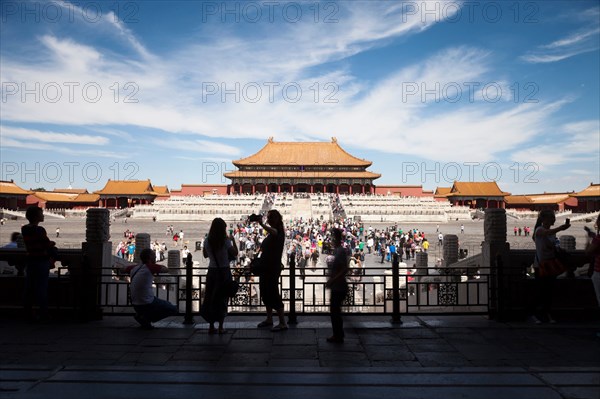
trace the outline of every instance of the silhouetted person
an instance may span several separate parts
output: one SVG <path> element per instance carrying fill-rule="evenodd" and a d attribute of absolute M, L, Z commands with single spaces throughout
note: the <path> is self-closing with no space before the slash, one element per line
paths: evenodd
<path fill-rule="evenodd" d="M 599 213 L 596 223 L 596 233 L 587 228 L 588 236 L 591 240 L 586 247 L 586 252 L 594 257 L 592 280 L 595 292 L 598 305 L 600 306 L 600 215 Z M 596 336 L 600 337 L 600 332 L 598 332 Z"/>
<path fill-rule="evenodd" d="M 225 333 L 223 325 L 227 310 L 229 295 L 226 289 L 225 282 L 232 279 L 232 275 L 229 265 L 229 259 L 237 256 L 238 250 L 233 237 L 228 238 L 226 230 L 227 226 L 226 222 L 220 218 L 215 218 L 212 223 L 207 237 L 203 246 L 203 256 L 209 260 L 203 306 L 208 307 L 204 317 L 209 324 L 209 334 L 213 334 L 216 332 L 214 323 L 219 322 L 218 330 L 219 334 Z"/>
<path fill-rule="evenodd" d="M 326 339 L 332 343 L 344 343 L 344 337 L 342 311 L 342 304 L 348 292 L 348 284 L 346 280 L 346 276 L 348 272 L 348 262 L 346 250 L 342 246 L 342 232 L 338 229 L 333 229 L 332 233 L 333 255 L 327 256 L 327 264 L 329 271 L 329 276 L 325 286 L 331 290 L 330 301 L 330 314 L 333 332 L 333 335 Z"/>
<path fill-rule="evenodd" d="M 281 273 L 281 263 L 285 240 L 285 232 L 281 214 L 276 210 L 270 210 L 267 214 L 267 224 L 263 224 L 262 217 L 259 222 L 262 228 L 266 230 L 268 234 L 261 244 L 261 256 L 260 261 L 265 271 L 260 276 L 259 287 L 262 300 L 265 305 L 267 313 L 266 319 L 259 324 L 258 327 L 265 327 L 273 325 L 273 309 L 277 312 L 279 320 L 279 324 L 273 327 L 270 331 L 280 331 L 288 329 L 284 315 L 284 305 L 279 290 L 279 281 Z"/>
<path fill-rule="evenodd" d="M 39 306 L 39 313 L 36 318 L 42 321 L 48 320 L 48 285 L 49 271 L 53 266 L 53 262 L 56 257 L 56 252 L 55 243 L 49 240 L 45 229 L 39 225 L 44 219 L 43 209 L 36 206 L 30 206 L 26 211 L 26 217 L 29 223 L 21 228 L 21 233 L 23 237 L 27 254 L 26 257 L 26 265 L 25 304 L 26 317 L 33 318 L 32 307 L 35 301 Z"/>
<path fill-rule="evenodd" d="M 540 307 L 540 312 L 541 318 L 534 314 L 533 318 L 537 325 L 542 322 L 542 318 L 546 318 L 551 323 L 555 322 L 550 313 L 552 297 L 552 292 L 556 277 L 566 269 L 556 257 L 556 248 L 557 244 L 556 233 L 568 229 L 570 225 L 567 218 L 566 223 L 556 228 L 550 228 L 557 221 L 554 212 L 548 209 L 540 212 L 534 228 L 534 232 L 532 238 L 535 242 L 536 252 L 534 261 L 535 277 L 537 281 L 537 294 L 536 307 Z"/>
<path fill-rule="evenodd" d="M 177 314 L 178 310 L 176 306 L 167 301 L 157 298 L 154 294 L 153 283 L 154 275 L 162 272 L 167 273 L 168 267 L 155 264 L 156 257 L 155 251 L 150 248 L 146 248 L 141 251 L 140 256 L 141 264 L 129 266 L 124 270 L 130 274 L 130 284 L 131 300 L 136 312 L 135 319 L 141 326 L 142 328 L 149 329 L 153 328 L 152 323 Z"/>
<path fill-rule="evenodd" d="M 19 232 L 13 232 L 12 234 L 11 232 L 10 242 L 3 246 L 2 248 L 13 249 L 18 247 L 17 241 L 18 241 L 20 234 Z"/>

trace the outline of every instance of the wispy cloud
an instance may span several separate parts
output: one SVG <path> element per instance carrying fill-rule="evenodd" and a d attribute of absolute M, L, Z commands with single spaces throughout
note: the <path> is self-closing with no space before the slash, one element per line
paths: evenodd
<path fill-rule="evenodd" d="M 216 142 L 213 142 L 205 140 L 191 140 L 183 138 L 179 138 L 177 139 L 168 141 L 162 144 L 163 147 L 166 147 L 179 150 L 214 154 L 218 154 L 226 156 L 239 156 L 242 152 L 239 148 Z"/>
<path fill-rule="evenodd" d="M 8 126 L 2 125 L 4 126 L 0 126 L 0 136 L 3 138 L 17 138 L 26 141 L 31 141 L 29 140 L 51 143 L 64 143 L 73 144 L 96 145 L 105 145 L 109 143 L 108 139 L 104 137 L 70 133 L 60 133 L 48 131 L 44 131 Z"/>
<path fill-rule="evenodd" d="M 596 51 L 600 48 L 600 29 L 598 26 L 599 8 L 589 9 L 577 17 L 583 20 L 587 26 L 564 37 L 547 44 L 541 45 L 536 49 L 529 52 L 519 57 L 524 61 L 530 63 L 547 63 L 560 61 L 581 54 L 589 52 Z"/>
<path fill-rule="evenodd" d="M 78 23 L 87 26 L 91 26 L 96 29 L 100 29 L 121 39 L 137 52 L 142 58 L 147 60 L 153 57 L 145 47 L 125 24 L 119 18 L 112 10 L 104 12 L 99 12 L 93 17 L 94 23 L 90 24 L 84 19 L 88 14 L 88 10 L 79 7 L 78 3 L 73 3 L 59 0 L 54 3 L 63 7 L 63 12 L 68 13 L 70 19 L 72 19 L 71 23 L 74 25 Z M 134 4 L 127 4 L 126 7 L 132 6 Z"/>
<path fill-rule="evenodd" d="M 594 170 L 598 171 L 600 159 L 600 121 L 596 120 L 594 121 L 584 121 L 566 124 L 557 129 L 559 134 L 552 135 L 553 139 L 550 143 L 536 144 L 530 146 L 526 149 L 514 152 L 512 156 L 513 160 L 519 162 L 534 162 L 540 165 L 553 166 L 589 160 L 591 167 L 587 174 L 593 174 Z"/>

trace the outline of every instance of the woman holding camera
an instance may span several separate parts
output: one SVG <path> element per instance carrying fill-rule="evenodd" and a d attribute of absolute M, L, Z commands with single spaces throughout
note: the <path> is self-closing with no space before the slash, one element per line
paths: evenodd
<path fill-rule="evenodd" d="M 223 324 L 226 313 L 229 296 L 225 288 L 225 282 L 232 279 L 232 275 L 229 266 L 229 259 L 237 256 L 238 250 L 233 237 L 229 239 L 226 232 L 227 225 L 223 219 L 219 218 L 215 218 L 212 223 L 207 237 L 204 242 L 203 249 L 203 256 L 209 259 L 209 263 L 208 268 L 203 306 L 207 306 L 206 319 L 210 324 L 208 333 L 213 335 L 216 331 L 214 325 L 217 321 L 219 325 L 218 330 L 219 334 L 224 334 Z"/>
<path fill-rule="evenodd" d="M 271 331 L 282 331 L 288 329 L 284 315 L 284 305 L 279 290 L 279 281 L 281 273 L 281 263 L 285 240 L 285 234 L 282 216 L 277 210 L 270 210 L 267 214 L 267 224 L 263 223 L 262 218 L 255 220 L 269 233 L 263 241 L 260 248 L 261 255 L 260 260 L 263 272 L 260 275 L 259 285 L 261 298 L 266 307 L 267 315 L 266 319 L 257 325 L 259 327 L 269 327 L 273 326 L 273 310 L 275 310 L 279 318 L 279 324 L 271 328 Z"/>

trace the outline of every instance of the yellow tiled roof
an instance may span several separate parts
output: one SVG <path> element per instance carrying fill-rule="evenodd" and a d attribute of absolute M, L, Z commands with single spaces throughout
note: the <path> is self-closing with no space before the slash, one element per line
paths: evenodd
<path fill-rule="evenodd" d="M 504 201 L 508 204 L 529 204 L 532 202 L 531 201 L 527 195 L 510 195 L 504 197 Z"/>
<path fill-rule="evenodd" d="M 100 196 L 97 194 L 85 193 L 83 193 L 78 195 L 75 201 L 76 202 L 96 202 L 99 200 Z"/>
<path fill-rule="evenodd" d="M 435 191 L 434 196 L 439 197 L 444 197 L 451 192 L 452 187 L 437 187 Z"/>
<path fill-rule="evenodd" d="M 570 198 L 570 193 L 546 193 L 542 194 L 532 194 L 527 196 L 533 204 L 555 204 L 563 202 Z"/>
<path fill-rule="evenodd" d="M 75 200 L 79 194 L 71 193 L 59 193 L 51 192 L 37 191 L 32 194 L 38 198 L 44 201 L 51 202 L 71 202 Z"/>
<path fill-rule="evenodd" d="M 98 201 L 100 196 L 97 194 L 93 194 L 85 193 L 81 194 L 75 193 L 67 193 L 49 192 L 39 191 L 32 194 L 43 201 L 50 202 L 80 203 L 89 203 Z"/>
<path fill-rule="evenodd" d="M 511 195 L 504 197 L 505 202 L 509 204 L 527 204 L 531 205 L 540 204 L 556 204 L 561 203 L 567 200 L 571 197 L 570 193 L 542 193 L 540 194 Z"/>
<path fill-rule="evenodd" d="M 263 148 L 253 155 L 232 162 L 235 166 L 258 165 L 294 165 L 303 166 L 310 165 L 361 166 L 366 168 L 372 164 L 372 162 L 358 158 L 350 154 L 340 147 L 335 138 L 330 142 L 275 142 L 271 137 Z"/>
<path fill-rule="evenodd" d="M 510 193 L 501 191 L 496 182 L 460 182 L 456 181 L 453 185 L 449 194 L 447 194 L 447 197 L 458 196 L 464 196 L 471 197 L 475 196 L 494 197 L 499 197 L 503 196 L 510 195 Z"/>
<path fill-rule="evenodd" d="M 88 190 L 84 188 L 80 189 L 67 188 L 65 189 L 54 189 L 53 192 L 62 193 L 70 193 L 81 194 L 88 193 Z"/>
<path fill-rule="evenodd" d="M 22 195 L 26 195 L 31 194 L 31 192 L 27 190 L 25 190 L 16 185 L 12 180 L 10 181 L 1 181 L 0 179 L 0 194 Z"/>
<path fill-rule="evenodd" d="M 153 186 L 155 194 L 159 197 L 169 197 L 171 193 L 167 186 L 166 185 L 164 186 Z"/>
<path fill-rule="evenodd" d="M 128 180 L 122 181 L 109 179 L 105 186 L 102 190 L 96 191 L 93 193 L 103 195 L 157 195 L 152 186 L 150 180 Z"/>
<path fill-rule="evenodd" d="M 592 184 L 583 190 L 577 193 L 571 194 L 571 196 L 576 197 L 600 197 L 600 184 L 593 184 L 592 182 Z"/>

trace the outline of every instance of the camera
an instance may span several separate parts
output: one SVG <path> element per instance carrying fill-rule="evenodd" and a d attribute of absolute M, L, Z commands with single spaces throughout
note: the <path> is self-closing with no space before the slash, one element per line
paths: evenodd
<path fill-rule="evenodd" d="M 262 215 L 258 214 L 260 215 L 255 214 L 251 214 L 248 218 L 249 222 L 258 222 L 262 221 Z"/>

